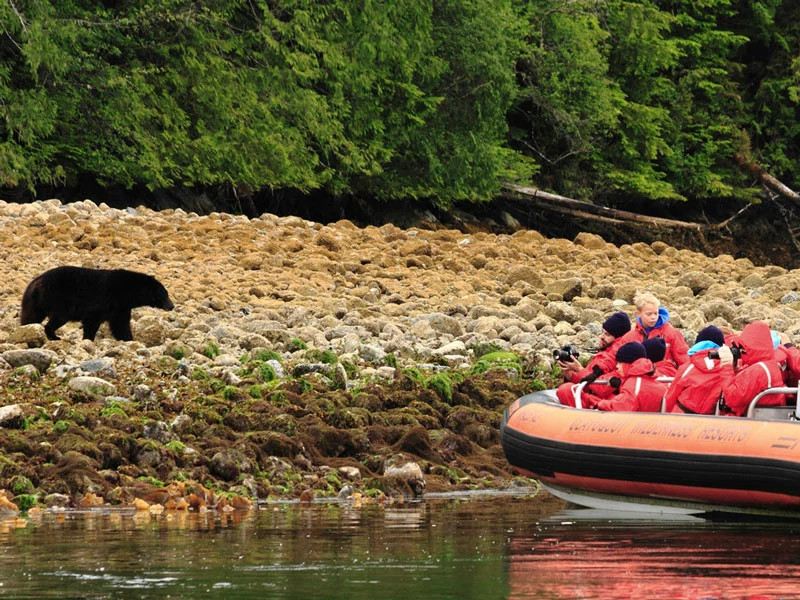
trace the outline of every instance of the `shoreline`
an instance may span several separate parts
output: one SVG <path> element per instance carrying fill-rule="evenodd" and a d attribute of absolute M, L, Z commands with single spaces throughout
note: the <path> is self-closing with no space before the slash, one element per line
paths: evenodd
<path fill-rule="evenodd" d="M 575 342 L 586 356 L 595 343 L 603 318 L 618 309 L 633 313 L 631 302 L 638 290 L 658 295 L 689 342 L 708 322 L 740 329 L 748 320 L 760 319 L 795 338 L 800 337 L 800 272 L 725 256 L 712 258 L 657 242 L 615 246 L 592 234 L 579 234 L 574 240 L 548 239 L 534 231 L 494 234 L 385 226 L 360 228 L 345 220 L 326 225 L 291 217 L 262 216 L 256 219 L 220 214 L 201 216 L 179 210 L 115 209 L 87 202 L 64 205 L 54 200 L 24 205 L 0 203 L 0 239 L 6 284 L 0 290 L 0 378 L 4 389 L 0 420 L 0 486 L 18 506 L 131 505 L 137 500 L 165 506 L 168 500 L 212 507 L 268 500 L 336 497 L 346 486 L 368 498 L 420 497 L 445 490 L 502 488 L 516 482 L 498 444 L 501 411 L 523 393 L 555 385 L 551 350 Z M 145 307 L 132 312 L 133 342 L 115 341 L 104 324 L 94 341 L 82 340 L 79 322 L 60 328 L 61 341 L 48 341 L 41 325 L 18 325 L 19 302 L 27 282 L 45 270 L 65 264 L 97 268 L 126 268 L 151 274 L 164 284 L 177 308 L 169 313 Z M 164 493 L 171 486 L 182 486 L 181 495 Z"/>

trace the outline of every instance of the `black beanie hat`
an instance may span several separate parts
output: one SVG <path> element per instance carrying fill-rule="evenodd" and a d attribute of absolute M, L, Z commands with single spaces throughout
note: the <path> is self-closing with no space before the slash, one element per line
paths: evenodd
<path fill-rule="evenodd" d="M 645 347 L 640 342 L 628 342 L 620 347 L 617 351 L 616 356 L 617 363 L 632 363 L 641 358 L 646 358 L 646 354 Z"/>
<path fill-rule="evenodd" d="M 649 338 L 641 343 L 645 347 L 646 357 L 655 363 L 664 359 L 666 351 L 666 343 L 664 339 L 665 338 L 658 337 L 654 338 Z"/>
<path fill-rule="evenodd" d="M 629 332 L 631 328 L 631 324 L 630 319 L 626 313 L 622 311 L 618 311 L 609 316 L 602 325 L 602 328 L 607 332 L 617 338 Z"/>
<path fill-rule="evenodd" d="M 721 347 L 724 345 L 724 334 L 719 328 L 713 325 L 708 325 L 698 333 L 695 343 L 703 341 L 709 341 L 714 343 Z"/>

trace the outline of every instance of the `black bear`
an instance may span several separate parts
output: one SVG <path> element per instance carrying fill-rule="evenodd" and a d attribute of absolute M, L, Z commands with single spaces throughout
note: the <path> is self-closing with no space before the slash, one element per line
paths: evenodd
<path fill-rule="evenodd" d="M 83 338 L 93 340 L 102 322 L 108 321 L 112 333 L 117 340 L 128 341 L 133 339 L 130 325 L 131 311 L 135 307 L 148 306 L 171 311 L 174 307 L 164 286 L 150 275 L 122 269 L 109 270 L 62 266 L 47 271 L 31 281 L 23 294 L 20 315 L 21 325 L 41 323 L 45 317 L 49 318 L 44 330 L 50 340 L 57 340 L 56 330 L 69 321 L 82 321 Z"/>

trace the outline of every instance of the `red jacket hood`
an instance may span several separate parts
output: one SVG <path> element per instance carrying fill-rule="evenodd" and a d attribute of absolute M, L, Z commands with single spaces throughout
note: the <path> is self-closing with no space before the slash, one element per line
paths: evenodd
<path fill-rule="evenodd" d="M 734 342 L 742 347 L 744 351 L 742 362 L 747 365 L 775 358 L 774 350 L 771 332 L 769 327 L 764 321 L 754 321 L 746 326 Z"/>
<path fill-rule="evenodd" d="M 709 349 L 696 352 L 689 357 L 691 362 L 694 366 L 694 368 L 704 373 L 708 373 L 718 368 L 719 361 L 708 357 L 709 353 L 716 350 Z"/>
<path fill-rule="evenodd" d="M 622 364 L 622 373 L 624 377 L 636 377 L 651 374 L 654 372 L 655 368 L 654 364 L 648 358 L 639 358 L 632 363 L 626 364 L 628 363 Z"/>

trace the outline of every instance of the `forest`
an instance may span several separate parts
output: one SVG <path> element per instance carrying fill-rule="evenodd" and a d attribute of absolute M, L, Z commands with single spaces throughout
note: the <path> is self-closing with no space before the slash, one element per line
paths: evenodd
<path fill-rule="evenodd" d="M 664 207 L 684 203 L 710 206 L 762 200 L 766 181 L 781 182 L 790 193 L 800 166 L 798 107 L 800 100 L 800 2 L 771 0 L 0 0 L 0 196 L 33 199 L 84 186 L 133 190 L 221 190 L 240 199 L 284 189 L 325 198 L 357 197 L 368 203 L 425 201 L 446 208 L 457 202 L 490 202 L 506 183 L 531 186 L 573 198 L 611 204 L 625 201 Z"/>

